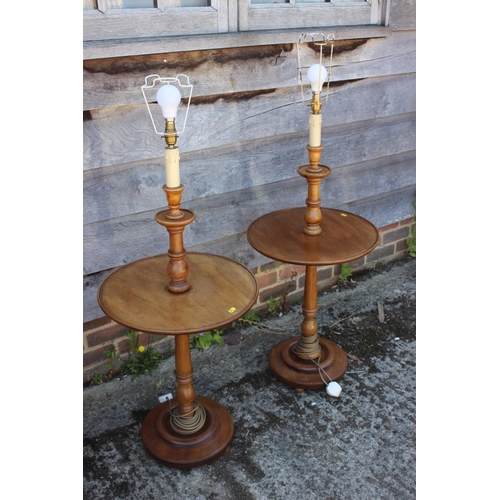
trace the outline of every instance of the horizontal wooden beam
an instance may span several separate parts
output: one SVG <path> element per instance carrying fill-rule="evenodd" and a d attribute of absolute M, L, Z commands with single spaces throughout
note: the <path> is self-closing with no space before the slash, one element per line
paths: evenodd
<path fill-rule="evenodd" d="M 200 50 L 206 50 L 288 43 L 296 43 L 305 29 L 281 29 L 250 32 L 230 33 L 222 33 L 210 35 L 199 35 L 168 37 L 162 37 L 119 40 L 89 41 L 83 44 L 83 60 L 151 54 L 159 54 L 169 52 L 186 52 Z M 385 26 L 364 25 L 360 26 L 336 27 L 319 27 L 314 30 L 328 33 L 334 33 L 336 40 L 342 40 L 368 38 L 381 38 L 391 36 L 392 31 L 390 27 Z"/>

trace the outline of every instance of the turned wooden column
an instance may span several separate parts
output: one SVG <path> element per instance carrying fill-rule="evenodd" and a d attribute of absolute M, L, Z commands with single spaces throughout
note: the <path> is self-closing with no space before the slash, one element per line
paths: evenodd
<path fill-rule="evenodd" d="M 303 359 L 313 359 L 318 358 L 321 354 L 321 349 L 317 335 L 317 328 L 316 315 L 318 310 L 317 303 L 317 266 L 311 265 L 306 266 L 304 293 L 303 312 L 304 318 L 301 325 L 301 334 L 297 344 L 293 347 L 294 354 Z"/>
<path fill-rule="evenodd" d="M 315 147 L 308 145 L 307 146 L 309 158 L 309 164 L 307 167 L 307 171 L 312 173 L 316 173 L 320 172 L 323 167 L 319 165 L 322 149 L 323 151 L 323 146 L 319 146 Z"/>
<path fill-rule="evenodd" d="M 302 177 L 306 178 L 308 185 L 308 195 L 306 201 L 307 207 L 305 211 L 304 218 L 306 224 L 303 230 L 305 234 L 312 236 L 316 236 L 322 233 L 320 225 L 322 218 L 320 207 L 321 203 L 320 192 L 320 185 L 323 179 L 331 174 L 331 169 L 324 165 L 319 164 L 321 152 L 323 148 L 322 146 L 316 147 L 312 147 L 308 145 L 307 148 L 309 152 L 309 164 L 300 167 L 296 170 Z"/>
<path fill-rule="evenodd" d="M 187 291 L 190 287 L 187 278 L 189 272 L 189 268 L 185 258 L 186 254 L 183 242 L 183 234 L 185 227 L 195 219 L 195 214 L 188 210 L 180 209 L 182 192 L 185 187 L 181 184 L 178 188 L 168 188 L 163 185 L 163 189 L 166 193 L 169 209 L 158 213 L 155 217 L 156 222 L 165 227 L 169 234 L 170 244 L 168 254 L 170 259 L 167 268 L 167 273 L 170 279 L 167 286 L 170 291 L 176 293 L 181 293 Z"/>
<path fill-rule="evenodd" d="M 192 382 L 194 373 L 192 367 L 189 340 L 189 335 L 179 335 L 175 337 L 175 376 L 178 384 L 176 390 L 176 398 L 178 402 L 177 410 L 179 415 L 186 416 L 192 416 L 195 408 L 194 401 L 196 394 Z"/>
<path fill-rule="evenodd" d="M 156 221 L 167 229 L 170 243 L 168 253 L 169 261 L 167 267 L 167 274 L 170 279 L 167 285 L 168 290 L 175 294 L 186 292 L 191 288 L 188 279 L 189 268 L 186 258 L 186 252 L 183 241 L 183 234 L 185 227 L 195 219 L 195 214 L 188 210 L 180 209 L 182 193 L 185 188 L 182 184 L 175 188 L 163 187 L 167 197 L 169 209 L 158 213 L 155 217 Z M 196 415 L 195 392 L 193 385 L 193 373 L 189 342 L 189 335 L 178 335 L 175 339 L 175 374 L 177 383 L 176 398 L 178 404 L 171 422 L 173 429 L 185 433 L 190 433 L 179 427 L 179 418 L 188 423 L 194 423 L 201 415 L 201 426 L 204 420 L 202 414 Z"/>

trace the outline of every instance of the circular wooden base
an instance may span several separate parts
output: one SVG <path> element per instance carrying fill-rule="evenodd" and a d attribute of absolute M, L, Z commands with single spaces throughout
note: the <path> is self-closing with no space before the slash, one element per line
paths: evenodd
<path fill-rule="evenodd" d="M 316 363 L 310 360 L 304 360 L 294 354 L 293 349 L 300 337 L 295 337 L 285 340 L 279 343 L 273 348 L 269 357 L 270 366 L 272 371 L 279 381 L 285 384 L 293 387 L 297 392 L 301 392 L 305 389 L 319 389 L 327 387 L 321 377 Z M 319 366 L 327 373 L 331 380 L 339 381 L 345 374 L 348 362 L 346 354 L 338 345 L 326 339 L 318 338 L 321 348 L 321 355 L 319 359 Z M 328 384 L 329 381 L 323 372 L 323 377 Z"/>
<path fill-rule="evenodd" d="M 183 435 L 176 432 L 172 427 L 170 421 L 170 408 L 174 409 L 178 404 L 176 399 L 162 403 L 156 407 L 148 414 L 143 422 L 141 433 L 144 446 L 148 455 L 152 458 L 168 466 L 179 468 L 193 468 L 210 462 L 227 453 L 233 436 L 233 421 L 226 409 L 215 401 L 202 397 L 194 398 L 206 410 L 206 420 L 203 428 L 191 435 Z"/>

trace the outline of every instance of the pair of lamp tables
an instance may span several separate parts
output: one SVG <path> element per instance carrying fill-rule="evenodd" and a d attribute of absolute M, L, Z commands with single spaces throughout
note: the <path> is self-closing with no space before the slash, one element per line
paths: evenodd
<path fill-rule="evenodd" d="M 148 456 L 168 466 L 178 468 L 192 468 L 211 462 L 229 451 L 234 429 L 231 416 L 221 404 L 195 394 L 189 340 L 189 335 L 221 328 L 231 324 L 250 310 L 257 300 L 259 290 L 253 273 L 240 263 L 222 256 L 196 252 L 185 252 L 183 241 L 184 228 L 195 220 L 195 213 L 181 208 L 182 186 L 179 176 L 179 158 L 175 125 L 176 109 L 180 101 L 180 93 L 174 85 L 180 78 L 167 79 L 152 75 L 147 77 L 143 91 L 158 82 L 165 84 L 156 95 L 165 119 L 165 161 L 167 182 L 164 188 L 169 208 L 156 214 L 155 221 L 167 229 L 170 243 L 168 253 L 141 259 L 118 268 L 103 281 L 98 292 L 98 303 L 107 316 L 122 326 L 149 334 L 175 336 L 175 374 L 177 385 L 174 399 L 161 403 L 150 411 L 143 422 L 141 431 L 142 441 Z M 378 243 L 378 231 L 370 222 L 355 214 L 329 208 L 320 208 L 320 184 L 330 173 L 330 168 L 321 164 L 320 112 L 319 97 L 321 85 L 313 93 L 309 143 L 309 164 L 298 167 L 298 174 L 307 180 L 306 206 L 276 211 L 260 217 L 249 226 L 247 232 L 248 243 L 258 252 L 276 261 L 306 266 L 302 321 L 300 335 L 279 342 L 272 350 L 269 357 L 270 369 L 278 380 L 299 392 L 325 387 L 325 374 L 331 382 L 340 380 L 347 370 L 347 356 L 338 345 L 317 335 L 317 266 L 340 264 L 358 259 L 372 251 Z"/>

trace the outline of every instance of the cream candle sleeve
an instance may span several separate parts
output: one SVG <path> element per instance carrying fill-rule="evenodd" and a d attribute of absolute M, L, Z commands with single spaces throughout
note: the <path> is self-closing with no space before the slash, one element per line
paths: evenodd
<path fill-rule="evenodd" d="M 313 147 L 317 147 L 321 146 L 321 114 L 312 114 L 312 112 L 309 116 L 309 146 Z"/>
<path fill-rule="evenodd" d="M 166 186 L 170 188 L 174 188 L 179 186 L 180 184 L 179 151 L 180 150 L 176 147 L 172 148 L 165 148 L 164 151 L 165 160 L 166 178 Z"/>

